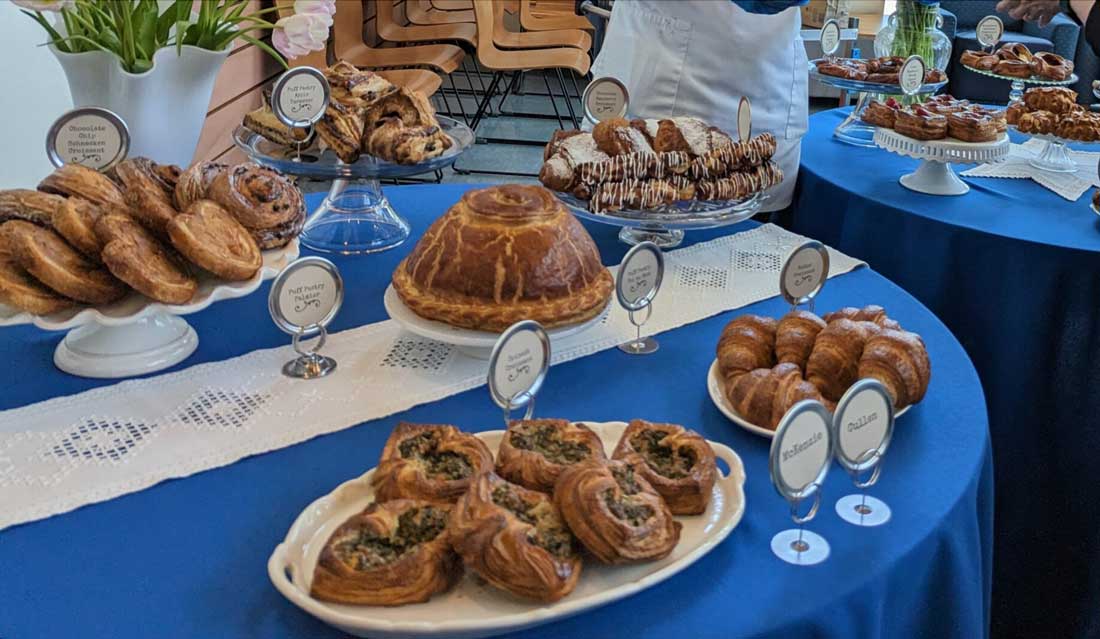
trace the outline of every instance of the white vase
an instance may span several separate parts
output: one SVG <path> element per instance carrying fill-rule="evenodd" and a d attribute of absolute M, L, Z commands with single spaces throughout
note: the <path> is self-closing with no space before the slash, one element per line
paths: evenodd
<path fill-rule="evenodd" d="M 145 156 L 157 162 L 187 167 L 192 161 L 205 120 L 218 72 L 229 54 L 229 48 L 217 52 L 186 45 L 178 55 L 175 47 L 162 48 L 154 53 L 152 69 L 136 75 L 123 69 L 117 57 L 105 52 L 64 53 L 50 45 L 50 49 L 57 58 L 66 73 L 74 106 L 101 106 L 118 114 L 128 125 L 131 137 L 129 156 Z"/>

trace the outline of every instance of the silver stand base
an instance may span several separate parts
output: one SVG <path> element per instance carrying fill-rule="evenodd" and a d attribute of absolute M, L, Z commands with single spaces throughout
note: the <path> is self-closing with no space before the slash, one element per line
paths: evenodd
<path fill-rule="evenodd" d="M 796 565 L 812 565 L 820 563 L 826 560 L 830 553 L 830 547 L 827 541 L 819 535 L 810 531 L 795 529 L 789 529 L 776 534 L 771 541 L 771 549 L 776 556 L 785 562 Z"/>
<path fill-rule="evenodd" d="M 852 494 L 841 498 L 837 501 L 835 506 L 838 516 L 845 521 L 854 525 L 868 527 L 878 526 L 887 523 L 890 519 L 892 514 L 888 505 L 874 497 L 858 494 Z"/>
<path fill-rule="evenodd" d="M 330 357 L 314 354 L 302 356 L 285 364 L 282 370 L 283 374 L 289 377 L 308 380 L 323 377 L 334 371 L 338 363 Z"/>
<path fill-rule="evenodd" d="M 639 340 L 629 342 L 619 345 L 618 349 L 630 355 L 644 355 L 656 352 L 659 348 L 659 344 L 653 337 L 646 337 Z"/>

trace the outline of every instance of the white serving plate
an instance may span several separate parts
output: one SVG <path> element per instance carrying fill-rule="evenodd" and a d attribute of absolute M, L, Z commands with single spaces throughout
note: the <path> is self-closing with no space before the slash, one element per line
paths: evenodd
<path fill-rule="evenodd" d="M 725 396 L 724 389 L 724 384 L 718 372 L 718 364 L 715 358 L 708 371 L 707 384 L 708 392 L 712 401 L 722 414 L 735 423 L 751 433 L 770 439 L 774 438 L 774 431 L 755 425 L 744 418 L 734 409 Z M 902 416 L 912 408 L 911 404 L 902 409 L 895 414 L 895 418 Z"/>
<path fill-rule="evenodd" d="M 421 317 L 406 306 L 391 284 L 387 288 L 384 295 L 384 305 L 388 315 L 406 330 L 419 336 L 455 346 L 461 351 L 471 356 L 481 359 L 488 359 L 500 333 L 462 328 Z M 602 313 L 583 323 L 556 328 L 548 329 L 547 332 L 552 341 L 578 333 L 599 323 L 609 310 L 610 304 Z"/>
<path fill-rule="evenodd" d="M 434 636 L 476 638 L 523 629 L 566 617 L 618 600 L 657 584 L 688 567 L 724 540 L 739 523 L 745 511 L 744 468 L 739 456 L 725 445 L 709 442 L 715 453 L 729 468 L 728 474 L 719 473 L 707 511 L 701 516 L 675 518 L 683 524 L 680 542 L 670 555 L 661 561 L 629 566 L 605 566 L 587 559 L 575 591 L 554 604 L 533 603 L 516 598 L 477 581 L 468 573 L 450 592 L 437 595 L 426 603 L 389 608 L 332 604 L 309 597 L 310 583 L 320 550 L 336 528 L 374 500 L 370 481 L 375 469 L 343 484 L 308 506 L 296 519 L 283 542 L 277 546 L 268 560 L 268 574 L 278 591 L 301 609 L 344 632 L 360 637 L 399 638 Z M 627 425 L 623 422 L 585 423 L 600 436 L 609 456 Z M 498 430 L 476 433 L 495 454 L 505 431 Z"/>

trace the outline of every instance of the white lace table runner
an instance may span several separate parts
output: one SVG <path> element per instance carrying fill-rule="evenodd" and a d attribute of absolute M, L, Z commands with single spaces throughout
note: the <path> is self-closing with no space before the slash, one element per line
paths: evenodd
<path fill-rule="evenodd" d="M 1030 179 L 1070 201 L 1076 201 L 1092 186 L 1100 187 L 1100 178 L 1097 171 L 1097 164 L 1100 159 L 1100 153 L 1072 150 L 1068 151 L 1070 156 L 1078 166 L 1078 171 L 1074 173 L 1063 173 L 1044 171 L 1031 166 L 1029 161 L 1037 156 L 1045 143 L 1041 140 L 1031 139 L 1023 144 L 1012 144 L 1008 157 L 1002 162 L 980 165 L 962 172 L 962 176 Z"/>
<path fill-rule="evenodd" d="M 465 356 L 449 345 L 414 336 L 390 320 L 332 334 L 323 352 L 337 359 L 339 367 L 334 375 L 309 382 L 281 376 L 281 366 L 293 357 L 290 347 L 262 350 L 152 378 L 125 382 L 0 413 L 0 528 L 47 517 L 149 487 L 166 479 L 183 477 L 385 416 L 485 384 L 487 362 Z M 746 232 L 668 253 L 664 283 L 644 332 L 656 334 L 776 295 L 779 271 L 787 253 L 804 238 L 768 224 Z M 636 333 L 625 312 L 615 304 L 599 325 L 555 342 L 554 364 L 597 352 L 632 339 Z M 862 263 L 830 249 L 831 277 L 850 271 Z"/>

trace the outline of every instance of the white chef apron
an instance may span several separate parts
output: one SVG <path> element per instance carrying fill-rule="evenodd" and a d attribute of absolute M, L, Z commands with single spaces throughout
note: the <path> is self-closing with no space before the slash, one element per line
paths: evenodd
<path fill-rule="evenodd" d="M 696 116 L 734 135 L 739 98 L 746 95 L 751 101 L 753 134 L 770 130 L 779 141 L 775 160 L 784 171 L 784 183 L 770 191 L 771 198 L 764 204 L 764 211 L 778 210 L 790 205 L 799 164 L 800 142 L 808 127 L 807 56 L 800 35 L 801 23 L 799 9 L 792 7 L 772 16 L 747 13 L 729 0 L 619 0 L 614 6 L 601 52 L 592 67 L 594 77 L 612 76 L 625 83 L 630 95 L 629 113 L 635 117 Z"/>

